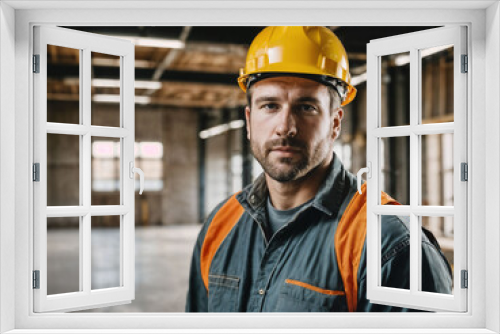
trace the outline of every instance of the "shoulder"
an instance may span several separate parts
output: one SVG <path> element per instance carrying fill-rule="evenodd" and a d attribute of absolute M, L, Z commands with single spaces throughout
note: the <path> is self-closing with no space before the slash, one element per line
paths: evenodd
<path fill-rule="evenodd" d="M 390 215 L 383 215 L 380 222 L 381 226 L 381 260 L 383 266 L 394 260 L 405 256 L 409 254 L 410 237 L 409 224 L 409 217 Z M 359 280 L 363 280 L 366 275 L 366 241 L 365 239 L 362 256 L 360 261 L 361 263 L 358 274 Z"/>
<path fill-rule="evenodd" d="M 228 205 L 230 205 L 231 201 L 239 193 L 236 193 L 226 198 L 214 207 L 208 216 L 203 225 L 199 233 L 198 238 L 198 242 L 203 243 L 203 241 L 216 215 Z"/>
<path fill-rule="evenodd" d="M 409 216 L 382 215 L 381 218 L 381 248 L 383 253 L 382 256 L 382 263 L 386 262 L 396 255 L 405 248 L 409 246 L 410 235 L 409 224 Z"/>

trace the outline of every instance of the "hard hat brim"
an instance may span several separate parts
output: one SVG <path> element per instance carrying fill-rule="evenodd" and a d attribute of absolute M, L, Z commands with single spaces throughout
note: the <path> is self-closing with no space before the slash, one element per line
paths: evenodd
<path fill-rule="evenodd" d="M 353 100 L 357 91 L 354 87 L 344 81 L 328 75 L 296 72 L 262 72 L 251 74 L 242 74 L 238 79 L 238 83 L 241 89 L 245 92 L 254 84 L 259 81 L 270 78 L 284 76 L 288 76 L 304 78 L 320 83 L 326 86 L 330 86 L 336 90 L 342 101 L 341 105 L 344 106 Z M 337 85 L 339 81 L 346 87 L 346 94 L 341 94 Z"/>

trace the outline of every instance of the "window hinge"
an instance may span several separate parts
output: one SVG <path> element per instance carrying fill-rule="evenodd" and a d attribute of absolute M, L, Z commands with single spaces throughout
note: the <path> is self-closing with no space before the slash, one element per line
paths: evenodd
<path fill-rule="evenodd" d="M 36 54 L 34 55 L 33 56 L 33 73 L 40 73 L 40 55 Z"/>
<path fill-rule="evenodd" d="M 33 166 L 33 181 L 38 182 L 40 181 L 40 164 L 38 163 L 34 163 Z"/>
<path fill-rule="evenodd" d="M 468 56 L 466 55 L 461 55 L 461 73 L 468 73 Z"/>
<path fill-rule="evenodd" d="M 40 271 L 38 270 L 34 270 L 33 273 L 33 289 L 40 289 Z"/>
<path fill-rule="evenodd" d="M 466 163 L 461 163 L 461 181 L 468 181 L 468 164 Z"/>
<path fill-rule="evenodd" d="M 468 287 L 468 271 L 466 270 L 461 270 L 461 288 L 463 289 L 467 289 Z"/>

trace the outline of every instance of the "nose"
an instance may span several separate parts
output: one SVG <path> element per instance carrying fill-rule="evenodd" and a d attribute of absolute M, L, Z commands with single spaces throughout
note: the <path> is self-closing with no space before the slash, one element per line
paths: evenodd
<path fill-rule="evenodd" d="M 278 123 L 276 127 L 276 133 L 281 137 L 294 137 L 297 133 L 296 121 L 291 109 L 291 108 L 287 107 L 283 107 L 278 116 Z"/>

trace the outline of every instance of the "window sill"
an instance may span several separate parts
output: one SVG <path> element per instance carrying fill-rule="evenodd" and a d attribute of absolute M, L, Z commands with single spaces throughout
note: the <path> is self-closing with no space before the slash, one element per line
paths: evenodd
<path fill-rule="evenodd" d="M 84 334 L 82 333 L 102 334 L 170 334 L 176 333 L 183 334 L 199 334 L 203 333 L 216 334 L 254 333 L 271 334 L 302 334 L 306 333 L 317 334 L 335 334 L 339 333 L 360 334 L 373 334 L 377 333 L 394 334 L 403 334 L 407 333 L 416 334 L 475 334 L 496 333 L 486 329 L 423 329 L 419 330 L 411 329 L 313 329 L 309 330 L 305 329 L 241 329 L 237 330 L 233 329 L 151 329 L 147 330 L 131 329 L 126 330 L 120 329 L 110 329 L 106 330 L 100 329 L 74 329 L 70 330 L 66 329 L 15 329 L 4 333 L 7 334 L 73 334 Z"/>

